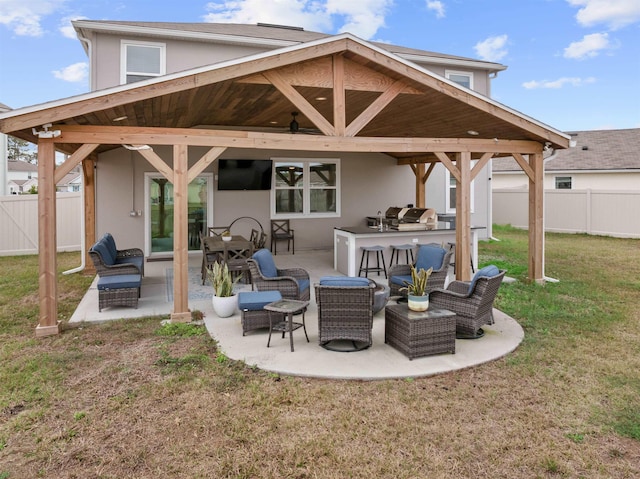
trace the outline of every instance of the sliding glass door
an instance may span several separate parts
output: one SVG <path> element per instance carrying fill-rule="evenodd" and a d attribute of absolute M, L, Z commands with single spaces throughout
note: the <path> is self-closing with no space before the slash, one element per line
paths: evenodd
<path fill-rule="evenodd" d="M 167 256 L 173 254 L 174 218 L 174 192 L 173 185 L 161 175 L 156 173 L 146 173 L 145 178 L 146 217 L 145 238 L 145 244 L 151 256 Z M 199 176 L 190 183 L 188 189 L 188 246 L 190 251 L 200 250 L 199 231 L 205 231 L 208 224 L 212 224 L 213 184 L 213 174 L 207 173 Z"/>

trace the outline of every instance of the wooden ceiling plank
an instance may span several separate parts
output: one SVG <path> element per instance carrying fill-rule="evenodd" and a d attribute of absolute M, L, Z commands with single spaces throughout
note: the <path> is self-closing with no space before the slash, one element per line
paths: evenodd
<path fill-rule="evenodd" d="M 64 177 L 67 174 L 75 167 L 79 164 L 97 148 L 100 144 L 84 144 L 74 152 L 65 162 L 61 164 L 55 169 L 54 178 L 55 184 L 58 184 Z"/>
<path fill-rule="evenodd" d="M 557 145 L 561 145 L 565 148 L 569 148 L 569 141 L 565 136 L 557 134 L 549 129 L 527 119 L 506 108 L 502 108 L 484 99 L 480 96 L 475 95 L 434 76 L 426 75 L 419 69 L 408 63 L 398 62 L 375 50 L 363 44 L 349 40 L 346 47 L 349 51 L 362 56 L 377 64 L 382 65 L 399 74 L 426 86 L 475 108 L 516 126 L 525 129 L 542 138 Z"/>
<path fill-rule="evenodd" d="M 404 88 L 405 84 L 403 80 L 399 80 L 394 83 L 375 100 L 353 121 L 349 125 L 346 132 L 346 136 L 355 136 L 394 99 Z"/>
<path fill-rule="evenodd" d="M 297 90 L 276 71 L 264 72 L 265 77 L 290 101 L 321 131 L 328 136 L 335 136 L 335 129 Z"/>

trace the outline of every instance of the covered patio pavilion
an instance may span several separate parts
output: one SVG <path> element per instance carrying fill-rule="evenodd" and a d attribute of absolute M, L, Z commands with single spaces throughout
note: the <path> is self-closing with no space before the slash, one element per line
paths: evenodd
<path fill-rule="evenodd" d="M 249 148 L 293 151 L 383 153 L 395 158 L 399 167 L 410 167 L 415 175 L 415 205 L 425 207 L 425 184 L 436 163 L 442 163 L 456 180 L 456 233 L 457 279 L 469 279 L 471 182 L 495 155 L 513 156 L 529 178 L 529 278 L 537 282 L 544 282 L 543 186 L 544 171 L 543 148 L 568 148 L 570 137 L 490 99 L 458 85 L 349 34 L 344 34 L 145 81 L 0 114 L 0 131 L 38 144 L 40 274 L 39 279 L 40 316 L 36 336 L 58 334 L 56 259 L 56 182 L 80 163 L 84 171 L 85 218 L 85 245 L 96 242 L 94 165 L 102 153 L 126 145 L 149 145 L 138 152 L 175 187 L 173 268 L 174 272 L 172 321 L 190 321 L 188 269 L 187 184 L 229 148 Z M 276 132 L 269 126 L 272 117 L 289 118 L 292 110 L 301 112 L 301 128 L 316 128 L 323 134 L 316 136 Z M 152 150 L 154 145 L 170 145 L 174 151 L 171 165 Z M 188 148 L 194 146 L 210 148 L 195 164 L 188 165 Z M 70 155 L 60 166 L 55 165 L 56 149 Z M 315 105 L 313 99 L 322 95 L 331 101 Z"/>

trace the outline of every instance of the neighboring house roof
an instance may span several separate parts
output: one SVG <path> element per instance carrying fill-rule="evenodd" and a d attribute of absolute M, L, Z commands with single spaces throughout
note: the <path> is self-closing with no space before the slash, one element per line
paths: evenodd
<path fill-rule="evenodd" d="M 640 128 L 633 129 L 605 130 L 576 131 L 567 133 L 571 136 L 571 148 L 553 151 L 545 160 L 545 171 L 552 171 L 636 170 L 640 168 Z M 496 173 L 516 171 L 521 172 L 523 171 L 512 157 L 494 158 L 492 171 Z"/>
<path fill-rule="evenodd" d="M 205 23 L 143 22 L 75 20 L 73 24 L 80 37 L 88 36 L 89 32 L 97 30 L 107 33 L 151 36 L 216 42 L 221 43 L 253 45 L 265 48 L 278 48 L 327 38 L 335 35 L 303 30 L 299 27 L 267 24 Z M 379 42 L 370 42 L 376 46 L 409 60 L 419 62 L 444 63 L 455 65 L 488 69 L 491 73 L 506 70 L 506 66 L 498 63 L 416 49 Z M 88 44 L 83 42 L 86 51 Z"/>
<path fill-rule="evenodd" d="M 0 102 L 0 111 L 10 111 L 11 109 L 11 108 L 3 103 Z"/>
<path fill-rule="evenodd" d="M 7 167 L 8 171 L 19 172 L 37 172 L 37 165 L 20 160 L 7 160 Z"/>

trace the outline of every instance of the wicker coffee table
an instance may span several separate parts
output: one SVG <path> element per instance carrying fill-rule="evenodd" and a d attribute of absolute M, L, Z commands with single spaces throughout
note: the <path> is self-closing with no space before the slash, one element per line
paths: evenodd
<path fill-rule="evenodd" d="M 284 338 L 285 332 L 289 332 L 291 352 L 294 351 L 292 332 L 301 327 L 303 328 L 307 342 L 310 342 L 306 330 L 305 319 L 304 315 L 307 307 L 310 301 L 304 301 L 289 299 L 283 299 L 264 306 L 264 310 L 269 311 L 269 320 L 270 324 L 269 333 L 269 337 L 267 345 L 269 348 L 272 331 L 281 331 Z M 282 313 L 283 320 L 274 324 L 271 313 Z M 302 311 L 302 322 L 293 322 L 293 315 Z"/>
<path fill-rule="evenodd" d="M 385 309 L 385 342 L 397 349 L 411 359 L 431 355 L 443 353 L 455 353 L 456 326 L 455 313 L 442 309 L 429 309 L 423 312 L 415 312 L 410 310 L 406 304 L 389 305 Z"/>

